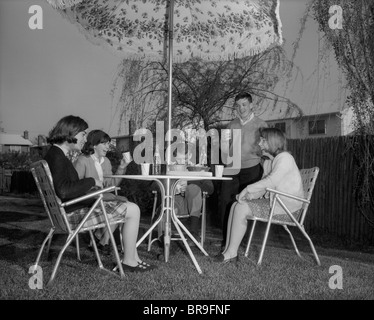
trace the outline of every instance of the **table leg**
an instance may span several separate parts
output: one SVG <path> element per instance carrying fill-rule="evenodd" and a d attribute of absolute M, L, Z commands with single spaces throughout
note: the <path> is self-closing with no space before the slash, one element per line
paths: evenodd
<path fill-rule="evenodd" d="M 204 253 L 204 255 L 209 256 L 209 255 L 206 251 L 201 245 L 193 236 L 183 224 L 176 216 L 173 216 L 173 219 L 174 225 L 179 225 L 183 230 L 196 245 L 200 250 L 200 251 Z"/>
<path fill-rule="evenodd" d="M 146 233 L 137 241 L 136 246 L 137 247 L 141 244 L 157 225 L 159 225 L 160 222 L 161 224 L 164 217 L 164 214 L 167 209 L 167 205 L 165 208 L 165 197 L 166 199 L 165 193 L 165 189 L 162 183 L 158 180 L 154 180 L 159 186 L 160 187 L 162 203 L 161 213 L 160 214 L 156 221 L 155 221 Z"/>
<path fill-rule="evenodd" d="M 174 211 L 174 199 L 172 196 L 175 190 L 176 184 L 179 180 L 174 181 L 171 184 L 169 179 L 166 179 L 166 187 L 158 180 L 154 180 L 159 184 L 161 192 L 162 204 L 162 210 L 159 217 L 153 224 L 150 228 L 139 240 L 136 245 L 138 247 L 141 243 L 152 231 L 155 227 L 161 223 L 161 225 L 164 224 L 164 250 L 165 262 L 169 261 L 170 246 L 171 240 L 171 224 L 173 223 L 182 241 L 196 268 L 201 275 L 202 271 L 190 247 L 187 242 L 186 238 L 183 233 L 183 230 L 187 235 L 196 245 L 199 249 L 204 255 L 208 256 L 208 254 L 198 241 L 197 241 L 183 224 L 176 215 Z"/>
<path fill-rule="evenodd" d="M 186 238 L 184 237 L 183 233 L 180 228 L 180 227 L 177 222 L 173 220 L 173 222 L 184 244 L 195 266 L 199 273 L 200 274 L 202 274 L 202 271 L 195 257 L 192 252 L 190 247 L 187 242 Z M 195 238 L 194 240 L 196 241 Z"/>
<path fill-rule="evenodd" d="M 136 246 L 137 248 L 144 240 L 152 231 L 161 221 L 163 217 L 163 213 L 164 211 L 163 209 L 160 215 L 156 221 L 153 224 L 141 238 L 137 241 Z"/>

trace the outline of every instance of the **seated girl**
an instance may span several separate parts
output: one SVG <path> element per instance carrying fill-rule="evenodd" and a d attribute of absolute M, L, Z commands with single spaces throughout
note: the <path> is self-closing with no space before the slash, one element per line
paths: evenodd
<path fill-rule="evenodd" d="M 304 198 L 304 194 L 301 176 L 298 168 L 292 155 L 286 151 L 286 138 L 283 132 L 276 128 L 265 128 L 260 131 L 261 136 L 259 146 L 264 154 L 269 153 L 273 158 L 270 166 L 266 166 L 262 180 L 247 186 L 237 197 L 237 201 L 232 205 L 229 218 L 227 232 L 226 246 L 222 254 L 217 256 L 216 261 L 225 263 L 237 260 L 238 249 L 247 229 L 247 219 L 251 216 L 268 219 L 274 195 L 269 198 L 265 188 L 270 188 L 296 196 Z M 301 209 L 302 202 L 282 196 L 279 197 L 291 212 L 295 212 Z M 277 203 L 275 208 L 274 215 L 287 215 L 283 208 Z"/>
<path fill-rule="evenodd" d="M 63 202 L 85 195 L 95 186 L 101 188 L 103 187 L 103 182 L 99 179 L 88 177 L 80 179 L 71 161 L 67 158 L 67 154 L 72 151 L 81 151 L 82 148 L 86 141 L 86 131 L 88 127 L 87 123 L 79 117 L 73 116 L 66 116 L 59 121 L 49 134 L 48 142 L 52 145 L 45 157 L 50 169 L 52 176 L 55 190 L 57 195 Z M 151 270 L 152 266 L 141 261 L 138 256 L 136 248 L 136 244 L 139 228 L 140 212 L 138 206 L 129 206 L 127 202 L 113 201 L 104 203 L 108 216 L 109 220 L 117 220 L 126 216 L 126 221 L 122 230 L 124 242 L 123 270 L 126 272 L 141 272 Z M 67 217 L 72 227 L 77 227 L 89 210 L 92 203 L 79 203 L 66 207 Z M 105 222 L 104 216 L 101 208 L 97 207 L 85 223 L 84 226 L 88 226 Z"/>

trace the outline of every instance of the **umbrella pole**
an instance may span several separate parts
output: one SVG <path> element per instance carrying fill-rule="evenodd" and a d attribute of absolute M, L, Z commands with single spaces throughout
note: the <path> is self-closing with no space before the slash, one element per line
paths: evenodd
<path fill-rule="evenodd" d="M 167 147 L 168 145 L 167 152 L 167 158 L 166 163 L 167 165 L 171 163 L 171 152 L 170 148 L 171 142 L 171 136 L 172 114 L 172 82 L 173 50 L 173 24 L 174 4 L 174 0 L 169 0 L 169 14 L 168 37 L 168 63 L 169 67 L 168 92 L 168 134 L 167 138 L 168 140 Z"/>

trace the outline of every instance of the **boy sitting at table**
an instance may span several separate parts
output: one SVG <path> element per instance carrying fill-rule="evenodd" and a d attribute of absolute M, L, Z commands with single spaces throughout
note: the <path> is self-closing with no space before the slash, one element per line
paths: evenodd
<path fill-rule="evenodd" d="M 206 192 L 210 195 L 214 192 L 214 187 L 212 181 L 208 180 L 202 180 L 190 181 L 180 180 L 176 188 L 176 191 L 174 199 L 174 209 L 177 216 L 189 216 L 189 230 L 194 237 L 198 237 L 199 231 L 201 213 L 202 203 L 202 192 Z M 184 148 L 177 148 L 177 154 L 175 158 L 177 164 L 188 164 L 190 160 L 191 156 L 188 152 L 187 144 L 185 145 L 184 152 L 180 152 Z"/>

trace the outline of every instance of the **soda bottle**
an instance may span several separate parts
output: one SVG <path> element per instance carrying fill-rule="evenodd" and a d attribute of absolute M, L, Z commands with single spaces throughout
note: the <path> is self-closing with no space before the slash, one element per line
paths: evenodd
<path fill-rule="evenodd" d="M 200 155 L 200 159 L 199 164 L 202 166 L 206 166 L 207 164 L 207 159 L 206 146 L 204 145 L 203 144 L 202 149 Z"/>
<path fill-rule="evenodd" d="M 153 175 L 160 175 L 161 173 L 161 158 L 159 150 L 159 148 L 158 144 L 156 144 L 154 156 L 153 167 Z"/>

